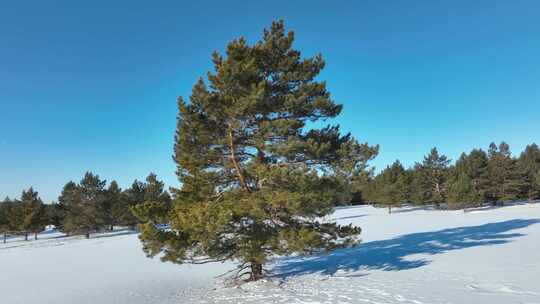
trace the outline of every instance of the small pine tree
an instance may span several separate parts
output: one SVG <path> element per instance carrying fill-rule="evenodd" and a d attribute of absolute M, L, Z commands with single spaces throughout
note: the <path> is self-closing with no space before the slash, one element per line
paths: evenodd
<path fill-rule="evenodd" d="M 540 148 L 534 143 L 525 147 L 525 150 L 521 154 L 517 161 L 517 167 L 518 173 L 523 183 L 523 192 L 519 197 L 526 198 L 530 201 L 540 198 L 540 187 L 537 186 L 536 181 L 536 175 L 540 170 Z"/>
<path fill-rule="evenodd" d="M 129 212 L 127 201 L 124 194 L 121 189 L 118 185 L 116 181 L 113 180 L 108 187 L 105 192 L 105 198 L 102 204 L 101 212 L 103 219 L 102 221 L 107 228 L 112 231 L 115 225 L 120 225 L 123 219 Z"/>
<path fill-rule="evenodd" d="M 372 201 L 383 205 L 387 207 L 390 214 L 392 211 L 392 207 L 395 207 L 407 201 L 409 197 L 409 183 L 408 176 L 406 171 L 397 159 L 394 163 L 383 170 L 374 179 L 372 183 L 372 189 L 370 199 Z"/>
<path fill-rule="evenodd" d="M 429 154 L 425 156 L 422 163 L 416 165 L 416 170 L 418 170 L 417 183 L 419 198 L 423 203 L 434 203 L 438 206 L 446 201 L 447 192 L 446 185 L 448 167 L 450 160 L 444 155 L 439 155 L 437 148 L 432 148 Z"/>
<path fill-rule="evenodd" d="M 458 208 L 481 204 L 485 199 L 485 189 L 487 182 L 487 156 L 484 151 L 475 149 L 468 155 L 463 153 L 449 173 L 448 184 L 448 201 L 452 208 Z"/>
<path fill-rule="evenodd" d="M 157 179 L 157 175 L 151 172 L 146 179 L 146 183 L 144 186 L 144 201 L 151 201 L 162 202 L 168 204 L 171 200 L 169 193 L 165 190 L 164 183 Z"/>
<path fill-rule="evenodd" d="M 0 233 L 2 233 L 6 232 L 8 223 L 7 216 L 7 207 L 6 209 L 7 204 L 5 201 L 1 201 L 0 204 Z"/>
<path fill-rule="evenodd" d="M 59 203 L 62 207 L 65 212 L 61 226 L 61 230 L 69 234 L 76 233 L 81 229 L 79 222 L 80 222 L 79 218 L 83 213 L 83 209 L 80 192 L 76 183 L 70 181 L 64 186 L 60 195 L 58 199 Z"/>
<path fill-rule="evenodd" d="M 9 231 L 14 232 L 24 232 L 24 225 L 23 227 L 24 220 L 24 216 L 23 209 L 21 206 L 21 200 L 15 199 L 9 203 L 7 211 L 7 226 Z"/>
<path fill-rule="evenodd" d="M 144 201 L 135 205 L 130 208 L 131 212 L 137 219 L 139 223 L 144 223 L 161 224 L 167 222 L 167 215 L 171 207 L 171 198 L 168 192 L 164 188 L 164 183 L 158 180 L 156 175 L 154 173 L 150 173 L 147 177 L 143 187 L 143 194 Z"/>
<path fill-rule="evenodd" d="M 488 175 L 488 157 L 485 151 L 478 149 L 473 149 L 468 156 L 466 163 L 466 171 L 467 175 L 471 178 L 473 195 L 472 193 L 473 203 L 478 204 L 484 202 L 486 198 L 486 188 L 489 182 Z"/>
<path fill-rule="evenodd" d="M 9 218 L 10 214 L 10 210 L 12 206 L 12 201 L 8 198 L 10 197 L 6 197 L 3 201 L 0 202 L 0 231 L 3 235 L 3 241 L 5 244 L 6 240 L 6 234 L 10 232 L 11 230 Z"/>
<path fill-rule="evenodd" d="M 62 231 L 64 230 L 63 225 L 65 217 L 65 209 L 63 205 L 57 202 L 53 202 L 50 204 L 45 205 L 46 212 L 47 224 L 53 225 L 57 230 Z"/>
<path fill-rule="evenodd" d="M 26 241 L 28 238 L 28 233 L 30 232 L 34 233 L 34 238 L 37 239 L 37 234 L 42 231 L 43 231 L 47 223 L 46 213 L 45 207 L 42 201 L 38 196 L 38 192 L 34 191 L 32 187 L 27 190 L 22 192 L 20 203 L 19 207 L 21 208 L 22 217 L 21 230 L 24 231 Z"/>
<path fill-rule="evenodd" d="M 87 172 L 81 181 L 79 185 L 70 182 L 65 185 L 59 200 L 66 208 L 66 214 L 63 226 L 64 230 L 69 233 L 84 233 L 88 239 L 92 231 L 96 231 L 103 227 L 104 223 L 100 213 L 100 209 L 105 199 L 105 188 L 106 181 L 102 181 L 98 175 Z"/>
<path fill-rule="evenodd" d="M 400 203 L 410 203 L 411 201 L 412 195 L 411 191 L 412 175 L 410 171 L 408 170 L 405 170 L 401 171 L 396 182 L 396 186 Z"/>
<path fill-rule="evenodd" d="M 129 214 L 124 220 L 127 225 L 134 227 L 136 224 L 149 221 L 151 217 L 155 223 L 163 223 L 165 220 L 161 216 L 149 216 L 160 210 L 169 210 L 171 205 L 171 197 L 165 189 L 164 183 L 158 179 L 154 173 L 150 173 L 146 178 L 145 182 L 140 182 L 136 180 L 132 185 L 132 187 L 125 192 L 128 203 Z"/>
<path fill-rule="evenodd" d="M 453 172 L 453 176 L 449 183 L 448 190 L 448 202 L 451 209 L 455 209 L 465 207 L 470 205 L 477 201 L 478 199 L 473 188 L 473 183 L 471 178 L 466 174 L 462 172 L 454 173 Z"/>
<path fill-rule="evenodd" d="M 371 146 L 366 142 L 355 147 L 359 151 L 347 151 L 343 153 L 344 156 L 351 155 L 357 155 L 361 157 L 355 158 L 347 159 L 337 164 L 339 166 L 335 170 L 337 178 L 343 181 L 344 186 L 343 197 L 336 202 L 338 204 L 359 204 L 365 202 L 366 198 L 370 197 L 368 188 L 369 182 L 374 178 L 374 168 L 369 165 L 369 162 L 375 158 L 378 154 L 379 149 L 379 145 Z"/>
<path fill-rule="evenodd" d="M 139 221 L 135 215 L 132 211 L 134 207 L 145 202 L 145 192 L 146 184 L 140 181 L 136 180 L 132 184 L 130 188 L 129 188 L 124 191 L 124 194 L 127 204 L 128 211 L 122 219 L 121 225 L 123 225 L 132 227 L 134 230 Z"/>
<path fill-rule="evenodd" d="M 540 168 L 534 175 L 533 179 L 532 186 L 535 190 L 533 191 L 536 191 L 540 192 Z"/>
<path fill-rule="evenodd" d="M 420 163 L 416 163 L 410 172 L 410 181 L 411 179 L 410 187 L 410 191 L 411 201 L 415 204 L 426 204 L 430 203 L 431 191 L 431 184 L 428 178 L 427 174 L 425 174 Z"/>
<path fill-rule="evenodd" d="M 489 183 L 487 189 L 487 197 L 494 203 L 502 203 L 505 201 L 518 199 L 523 191 L 524 182 L 520 176 L 517 165 L 517 161 L 512 156 L 508 144 L 503 142 L 498 146 L 491 142 L 488 153 L 489 158 L 488 163 L 488 177 Z"/>

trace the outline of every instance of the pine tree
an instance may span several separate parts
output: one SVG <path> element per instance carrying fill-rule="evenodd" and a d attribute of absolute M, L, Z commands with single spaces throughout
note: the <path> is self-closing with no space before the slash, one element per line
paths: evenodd
<path fill-rule="evenodd" d="M 523 190 L 524 184 L 517 169 L 517 161 L 512 156 L 508 144 L 501 142 L 502 143 L 498 146 L 491 142 L 488 153 L 488 177 L 489 183 L 487 189 L 487 197 L 494 203 L 503 203 L 504 201 L 513 200 L 519 198 L 520 194 Z"/>
<path fill-rule="evenodd" d="M 154 224 L 161 224 L 167 221 L 167 214 L 170 210 L 171 206 L 171 198 L 168 192 L 164 188 L 164 183 L 158 180 L 156 174 L 150 173 L 146 179 L 146 183 L 143 184 L 143 196 L 144 201 L 135 205 L 130 208 L 131 212 L 137 217 L 139 223 L 150 222 Z"/>
<path fill-rule="evenodd" d="M 136 180 L 132 183 L 131 188 L 129 188 L 124 191 L 124 195 L 127 202 L 127 207 L 129 211 L 125 215 L 122 219 L 122 225 L 129 226 L 135 229 L 139 221 L 133 212 L 133 208 L 140 204 L 144 203 L 145 199 L 145 192 L 146 184 L 140 181 Z"/>
<path fill-rule="evenodd" d="M 401 171 L 396 182 L 396 186 L 398 194 L 398 196 L 400 199 L 400 203 L 410 203 L 412 198 L 411 187 L 412 179 L 412 175 L 410 171 L 408 170 L 404 170 L 402 171 Z"/>
<path fill-rule="evenodd" d="M 486 188 L 489 182 L 488 177 L 488 155 L 483 150 L 479 149 L 473 149 L 468 156 L 466 163 L 466 172 L 471 179 L 473 192 L 474 202 L 479 203 L 485 201 L 486 193 Z"/>
<path fill-rule="evenodd" d="M 98 175 L 87 172 L 81 181 L 79 185 L 71 182 L 65 185 L 59 200 L 67 208 L 65 219 L 63 226 L 64 230 L 69 233 L 84 233 L 87 239 L 90 237 L 90 233 L 103 227 L 104 223 L 100 211 L 106 197 L 105 188 L 106 181 L 101 180 Z"/>
<path fill-rule="evenodd" d="M 448 204 L 451 209 L 455 209 L 465 207 L 475 202 L 478 198 L 474 196 L 474 191 L 472 187 L 472 180 L 468 175 L 463 172 L 454 172 L 452 177 L 448 184 Z"/>
<path fill-rule="evenodd" d="M 410 171 L 410 180 L 411 178 L 410 189 L 411 201 L 415 204 L 426 204 L 430 203 L 431 191 L 431 184 L 426 173 L 423 171 L 421 163 L 416 163 Z"/>
<path fill-rule="evenodd" d="M 370 196 L 368 188 L 369 182 L 374 178 L 374 168 L 369 165 L 369 162 L 375 158 L 378 154 L 379 149 L 379 145 L 371 146 L 367 143 L 363 143 L 355 147 L 359 151 L 347 151 L 343 154 L 346 158 L 348 154 L 361 156 L 340 162 L 335 170 L 337 179 L 343 181 L 343 197 L 336 202 L 338 205 L 349 204 L 347 203 L 359 204 L 364 202 Z"/>
<path fill-rule="evenodd" d="M 80 232 L 81 228 L 79 217 L 84 214 L 82 205 L 80 192 L 76 183 L 70 181 L 64 186 L 60 195 L 58 199 L 60 207 L 65 211 L 61 230 L 69 234 Z"/>
<path fill-rule="evenodd" d="M 540 189 L 540 168 L 535 174 L 533 178 L 532 186 L 534 189 Z"/>
<path fill-rule="evenodd" d="M 46 217 L 48 221 L 48 224 L 53 225 L 57 230 L 61 231 L 65 230 L 63 228 L 63 222 L 64 224 L 66 210 L 62 204 L 55 202 L 53 202 L 50 204 L 45 205 L 46 213 Z"/>
<path fill-rule="evenodd" d="M 34 191 L 32 187 L 27 190 L 22 192 L 20 203 L 19 207 L 21 208 L 22 218 L 21 229 L 25 234 L 25 240 L 29 239 L 28 238 L 28 233 L 30 232 L 34 233 L 34 238 L 37 239 L 37 234 L 42 231 L 43 231 L 47 223 L 45 207 L 42 201 L 38 196 L 38 192 Z"/>
<path fill-rule="evenodd" d="M 4 233 L 7 229 L 8 222 L 7 219 L 7 204 L 9 204 L 5 201 L 1 201 L 0 204 L 0 233 Z"/>
<path fill-rule="evenodd" d="M 3 241 L 5 244 L 7 239 L 7 235 L 11 230 L 12 226 L 11 228 L 9 217 L 11 212 L 10 211 L 12 207 L 13 203 L 9 197 L 7 197 L 2 201 L 0 203 L 0 231 L 3 235 Z"/>
<path fill-rule="evenodd" d="M 161 223 L 165 221 L 162 215 L 170 210 L 171 202 L 171 198 L 169 194 L 165 189 L 164 183 L 162 181 L 158 180 L 156 174 L 150 173 L 147 177 L 145 182 L 135 181 L 130 189 L 126 193 L 129 203 L 129 217 L 127 220 L 131 226 L 133 226 L 141 222 L 149 222 L 151 217 L 154 223 Z M 156 216 L 155 214 L 159 209 L 160 215 Z"/>
<path fill-rule="evenodd" d="M 488 160 L 485 152 L 476 148 L 468 155 L 464 153 L 459 158 L 454 167 L 450 170 L 448 184 L 448 201 L 451 206 L 455 208 L 464 207 L 471 205 L 480 205 L 485 199 L 485 190 L 487 183 L 487 164 Z"/>
<path fill-rule="evenodd" d="M 425 203 L 434 203 L 438 206 L 446 201 L 447 191 L 448 166 L 450 164 L 450 160 L 444 155 L 440 155 L 436 148 L 432 148 L 428 155 L 425 156 L 422 162 L 415 165 L 415 171 L 413 184 L 412 186 L 414 190 L 414 197 L 418 202 Z"/>
<path fill-rule="evenodd" d="M 372 197 L 372 189 L 371 184 L 374 178 L 375 174 L 373 169 L 371 169 L 352 176 L 350 183 L 351 203 L 356 205 L 357 204 L 364 204 L 369 202 L 369 198 Z"/>
<path fill-rule="evenodd" d="M 521 154 L 517 161 L 518 171 L 520 179 L 521 177 L 523 188 L 523 192 L 521 195 L 522 198 L 526 198 L 530 201 L 540 198 L 540 188 L 536 182 L 536 175 L 540 170 L 540 150 L 538 146 L 534 143 L 525 147 L 525 150 Z"/>
<path fill-rule="evenodd" d="M 16 198 L 9 203 L 7 211 L 7 222 L 8 230 L 12 232 L 24 232 L 24 225 L 23 227 L 24 219 L 24 214 L 22 206 L 21 201 Z"/>
<path fill-rule="evenodd" d="M 397 159 L 391 166 L 387 166 L 383 171 L 374 178 L 372 185 L 373 188 L 371 193 L 370 200 L 386 206 L 388 208 L 388 212 L 391 213 L 393 207 L 398 206 L 409 199 L 409 184 L 408 175 L 406 171 Z"/>
<path fill-rule="evenodd" d="M 102 221 L 107 228 L 112 231 L 115 225 L 119 225 L 122 223 L 123 219 L 129 212 L 127 201 L 124 194 L 119 186 L 116 181 L 113 180 L 105 192 L 105 198 L 102 203 L 101 211 L 102 217 Z"/>
<path fill-rule="evenodd" d="M 175 203 L 165 217 L 171 229 L 162 230 L 156 228 L 153 215 L 162 216 L 161 211 L 148 215 L 149 221 L 142 225 L 140 237 L 145 251 L 150 256 L 160 255 L 163 261 L 201 263 L 234 259 L 242 261 L 240 270 L 247 269 L 251 281 L 263 277 L 263 266 L 274 254 L 309 253 L 323 249 L 330 250 L 340 247 L 356 244 L 359 228 L 316 220 L 332 212 L 337 193 L 334 189 L 336 185 L 335 169 L 339 163 L 349 159 L 361 159 L 361 155 L 343 155 L 360 150 L 356 141 L 350 136 L 341 136 L 337 126 L 330 126 L 319 129 L 308 129 L 321 120 L 336 117 L 343 108 L 332 101 L 324 83 L 314 80 L 325 65 L 320 55 L 301 60 L 300 52 L 292 48 L 293 32 L 285 33 L 283 22 L 274 22 L 269 30 L 265 30 L 262 40 L 250 46 L 243 37 L 228 43 L 225 56 L 213 53 L 214 72 L 208 74 L 208 85 L 201 79 L 194 85 L 189 103 L 178 100 L 179 113 L 177 123 L 174 158 L 177 165 L 177 174 L 183 186 L 174 193 Z"/>
<path fill-rule="evenodd" d="M 164 183 L 157 179 L 157 175 L 151 172 L 146 179 L 146 183 L 144 186 L 144 201 L 154 201 L 168 203 L 172 200 L 171 199 L 169 193 L 165 190 Z"/>
<path fill-rule="evenodd" d="M 420 190 L 422 194 L 422 201 L 428 203 L 434 203 L 438 206 L 442 203 L 446 201 L 447 190 L 446 187 L 447 172 L 450 161 L 445 155 L 439 155 L 437 148 L 432 148 L 429 154 L 425 156 L 423 162 L 416 165 L 420 175 L 419 179 L 420 183 L 418 186 L 422 188 Z"/>

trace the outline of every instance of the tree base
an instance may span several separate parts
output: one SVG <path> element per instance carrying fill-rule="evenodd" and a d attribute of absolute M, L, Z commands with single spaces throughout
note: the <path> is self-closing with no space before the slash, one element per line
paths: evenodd
<path fill-rule="evenodd" d="M 262 278 L 263 278 L 263 271 L 262 264 L 260 263 L 251 263 L 251 269 L 250 276 L 248 281 L 256 281 Z"/>

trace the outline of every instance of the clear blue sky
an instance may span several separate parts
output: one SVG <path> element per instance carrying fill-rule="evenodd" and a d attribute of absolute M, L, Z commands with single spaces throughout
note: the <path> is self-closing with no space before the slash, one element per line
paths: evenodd
<path fill-rule="evenodd" d="M 187 97 L 195 80 L 211 68 L 210 55 L 213 50 L 221 51 L 230 39 L 243 35 L 253 42 L 273 19 L 284 18 L 287 27 L 296 31 L 296 46 L 307 56 L 321 52 L 328 63 L 322 75 L 336 101 L 344 104 L 343 115 L 335 121 L 360 140 L 381 145 L 380 155 L 373 164 L 380 169 L 399 157 L 407 167 L 420 159 L 433 145 L 453 159 L 475 147 L 486 148 L 491 141 L 507 141 L 516 153 L 527 144 L 540 139 L 540 2 L 483 0 L 475 1 L 214 1 L 3 1 L 0 7 L 0 196 L 18 197 L 23 188 L 34 186 L 46 201 L 55 200 L 67 180 L 80 180 L 85 170 L 91 170 L 108 180 L 117 179 L 124 188 L 135 178 L 143 179 L 150 171 L 157 173 L 169 185 L 178 186 L 171 159 L 177 95 Z"/>

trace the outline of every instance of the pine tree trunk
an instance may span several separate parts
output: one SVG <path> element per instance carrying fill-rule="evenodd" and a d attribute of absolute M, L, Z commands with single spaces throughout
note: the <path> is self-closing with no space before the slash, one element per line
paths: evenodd
<path fill-rule="evenodd" d="M 3 235 L 3 243 L 5 244 L 7 241 L 7 235 L 5 232 Z"/>
<path fill-rule="evenodd" d="M 256 281 L 262 278 L 263 276 L 262 269 L 262 265 L 261 263 L 253 262 L 251 264 L 251 268 L 250 281 Z"/>
<path fill-rule="evenodd" d="M 38 234 L 36 231 L 34 234 L 34 239 L 37 240 L 38 240 Z"/>
<path fill-rule="evenodd" d="M 392 213 L 392 209 L 390 208 L 392 208 L 389 204 L 388 209 L 388 213 L 391 214 Z"/>
<path fill-rule="evenodd" d="M 87 239 L 91 238 L 90 237 L 90 232 L 86 232 L 85 237 Z"/>
<path fill-rule="evenodd" d="M 25 233 L 25 241 L 28 241 L 28 233 Z"/>
<path fill-rule="evenodd" d="M 232 129 L 233 128 L 229 126 L 229 132 L 228 130 L 229 140 L 230 156 L 232 163 L 235 168 L 235 170 L 239 179 L 240 184 L 247 192 L 251 192 L 249 188 L 246 183 L 242 170 L 240 167 L 236 158 L 236 153 L 233 136 Z"/>

